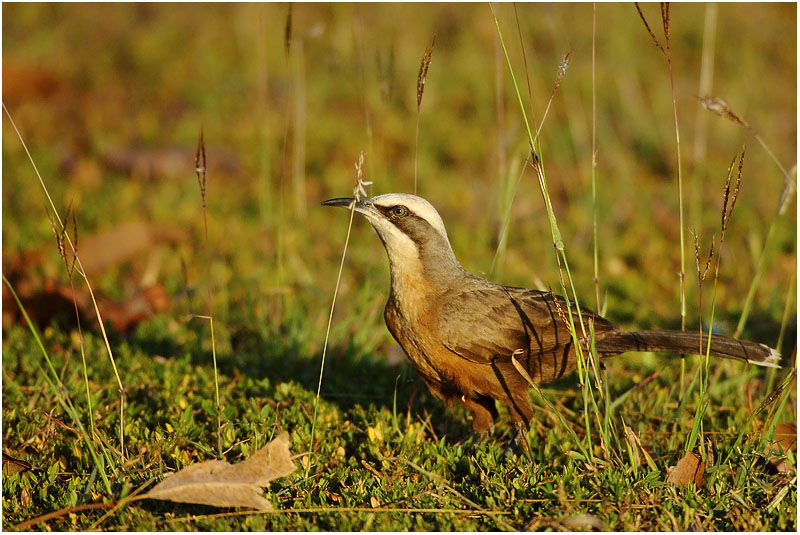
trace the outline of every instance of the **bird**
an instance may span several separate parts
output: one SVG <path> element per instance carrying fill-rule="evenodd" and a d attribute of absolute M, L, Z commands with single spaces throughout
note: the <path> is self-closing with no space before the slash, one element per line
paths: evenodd
<path fill-rule="evenodd" d="M 593 324 L 594 348 L 601 359 L 627 352 L 665 352 L 677 354 L 704 354 L 709 338 L 696 332 L 657 330 L 628 331 L 586 308 L 579 308 L 551 292 L 501 285 L 468 273 L 456 258 L 441 217 L 431 203 L 418 196 L 402 193 L 391 193 L 368 197 L 343 197 L 326 200 L 321 205 L 348 208 L 366 217 L 381 239 L 389 259 L 391 285 L 384 316 L 388 330 L 403 349 L 432 394 L 449 405 L 461 402 L 471 415 L 473 431 L 485 436 L 498 416 L 496 401 L 505 406 L 513 422 L 523 434 L 535 415 L 528 396 L 529 379 L 538 384 L 552 382 L 576 370 L 578 363 L 567 315 L 572 313 L 577 332 L 580 318 Z M 763 344 L 714 334 L 711 338 L 709 355 L 771 367 L 779 367 L 780 353 Z M 515 366 L 512 357 L 529 374 L 527 379 Z"/>

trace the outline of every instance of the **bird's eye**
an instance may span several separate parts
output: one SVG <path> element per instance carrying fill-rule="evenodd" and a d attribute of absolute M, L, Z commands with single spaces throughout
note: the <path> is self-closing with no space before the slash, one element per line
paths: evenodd
<path fill-rule="evenodd" d="M 407 215 L 408 211 L 406 207 L 398 205 L 392 208 L 392 214 L 396 217 L 403 217 Z"/>

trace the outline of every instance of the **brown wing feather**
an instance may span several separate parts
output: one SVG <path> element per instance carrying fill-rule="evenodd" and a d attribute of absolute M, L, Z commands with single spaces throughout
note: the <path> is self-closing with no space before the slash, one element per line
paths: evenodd
<path fill-rule="evenodd" d="M 478 363 L 492 363 L 509 362 L 514 351 L 522 351 L 516 357 L 536 381 L 553 380 L 573 370 L 575 366 L 570 333 L 559 312 L 551 293 L 496 285 L 476 287 L 467 286 L 448 295 L 439 317 L 440 336 L 445 347 L 462 358 Z M 613 324 L 586 309 L 582 309 L 583 320 L 593 319 L 596 333 L 616 329 Z M 554 296 L 565 315 L 567 311 L 566 302 L 562 297 Z M 572 309 L 577 323 L 577 311 L 573 305 Z"/>

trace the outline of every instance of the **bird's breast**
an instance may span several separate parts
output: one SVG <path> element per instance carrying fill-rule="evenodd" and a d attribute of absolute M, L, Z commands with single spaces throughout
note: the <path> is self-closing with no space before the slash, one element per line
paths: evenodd
<path fill-rule="evenodd" d="M 439 341 L 438 332 L 438 293 L 431 285 L 420 279 L 415 280 L 403 277 L 392 276 L 392 290 L 385 311 L 385 319 L 388 329 L 407 354 L 412 363 L 424 377 L 437 383 L 443 380 L 442 352 L 444 348 Z"/>

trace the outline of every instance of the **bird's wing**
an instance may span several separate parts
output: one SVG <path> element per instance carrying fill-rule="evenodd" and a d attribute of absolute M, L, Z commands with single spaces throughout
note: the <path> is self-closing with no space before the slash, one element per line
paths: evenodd
<path fill-rule="evenodd" d="M 566 301 L 562 298 L 546 292 L 494 285 L 490 287 L 461 289 L 450 294 L 441 310 L 438 323 L 443 344 L 452 352 L 472 362 L 489 363 L 497 359 L 508 360 L 515 351 L 521 350 L 526 357 L 552 355 L 569 346 L 572 342 L 568 327 L 565 323 L 567 312 Z M 596 332 L 615 329 L 612 323 L 582 308 L 583 319 L 593 318 Z M 578 330 L 576 309 L 573 304 L 572 309 Z"/>

